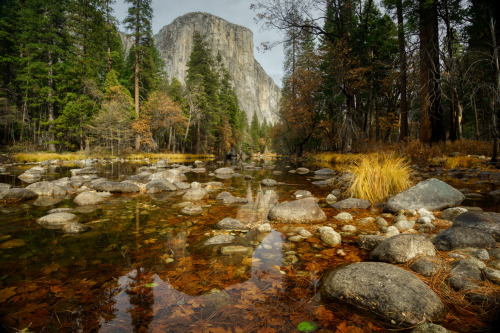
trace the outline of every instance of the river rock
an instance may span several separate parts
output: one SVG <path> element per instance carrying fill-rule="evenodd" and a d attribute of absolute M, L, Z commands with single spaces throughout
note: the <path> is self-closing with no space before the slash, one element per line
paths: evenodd
<path fill-rule="evenodd" d="M 321 293 L 326 297 L 346 302 L 363 310 L 369 311 L 396 325 L 405 327 L 412 326 L 425 322 L 438 322 L 444 319 L 445 307 L 437 295 L 423 282 L 413 274 L 401 268 L 386 263 L 372 262 L 358 262 L 337 268 L 325 275 L 321 288 Z"/>
<path fill-rule="evenodd" d="M 384 207 L 384 211 L 395 213 L 401 210 L 425 208 L 432 210 L 440 210 L 444 208 L 453 207 L 459 205 L 465 198 L 462 193 L 449 185 L 435 178 L 431 178 L 421 182 L 389 199 Z"/>
<path fill-rule="evenodd" d="M 357 243 L 360 248 L 369 250 L 373 250 L 380 244 L 387 239 L 386 237 L 379 235 L 360 235 L 357 240 Z"/>
<path fill-rule="evenodd" d="M 263 223 L 257 227 L 258 232 L 261 233 L 267 233 L 272 231 L 272 226 L 268 223 Z"/>
<path fill-rule="evenodd" d="M 216 224 L 217 228 L 222 229 L 247 229 L 247 227 L 240 221 L 236 219 L 227 217 L 229 218 L 224 218 L 224 219 L 220 221 Z"/>
<path fill-rule="evenodd" d="M 312 193 L 310 191 L 304 190 L 298 190 L 294 192 L 295 198 L 298 199 L 309 197 L 313 197 Z"/>
<path fill-rule="evenodd" d="M 57 213 L 71 213 L 75 211 L 75 209 L 73 208 L 66 207 L 62 207 L 60 208 L 56 208 L 52 209 L 47 212 L 48 214 Z"/>
<path fill-rule="evenodd" d="M 244 254 L 251 254 L 253 249 L 249 247 L 239 246 L 225 246 L 221 248 L 221 253 L 224 255 Z"/>
<path fill-rule="evenodd" d="M 38 219 L 37 218 L 37 223 L 43 226 L 44 227 L 51 229 L 59 229 L 63 227 L 65 225 L 69 223 L 74 223 L 78 221 L 78 217 L 75 215 L 71 213 L 54 213 L 42 217 Z"/>
<path fill-rule="evenodd" d="M 11 202 L 20 202 L 24 201 L 33 200 L 37 198 L 39 196 L 34 191 L 24 188 L 11 188 L 0 192 L 0 201 Z"/>
<path fill-rule="evenodd" d="M 277 185 L 279 183 L 275 180 L 271 179 L 263 179 L 261 182 L 262 185 L 265 186 L 272 187 Z"/>
<path fill-rule="evenodd" d="M 147 183 L 146 188 L 148 194 L 152 194 L 166 191 L 167 192 L 177 191 L 177 187 L 171 182 L 166 179 L 155 179 Z"/>
<path fill-rule="evenodd" d="M 47 181 L 43 181 L 41 182 L 37 182 L 30 185 L 25 188 L 32 190 L 40 196 L 64 196 L 67 194 L 65 190 L 57 185 Z"/>
<path fill-rule="evenodd" d="M 70 172 L 72 176 L 83 175 L 94 175 L 98 173 L 96 169 L 93 167 L 89 167 L 91 166 L 79 169 L 71 169 Z"/>
<path fill-rule="evenodd" d="M 130 193 L 139 192 L 140 190 L 139 186 L 136 185 L 128 182 L 120 182 L 104 181 L 95 182 L 92 186 L 95 190 L 104 192 L 119 193 Z"/>
<path fill-rule="evenodd" d="M 182 213 L 186 215 L 192 216 L 199 215 L 203 213 L 203 209 L 201 206 L 197 206 L 191 205 L 193 206 L 187 206 L 182 209 L 181 212 Z"/>
<path fill-rule="evenodd" d="M 324 226 L 319 228 L 318 227 L 317 231 L 319 234 L 321 240 L 325 243 L 330 246 L 335 246 L 341 244 L 341 235 L 328 226 Z"/>
<path fill-rule="evenodd" d="M 226 191 L 222 192 L 216 197 L 217 200 L 221 200 L 224 204 L 236 204 L 247 203 L 248 201 L 247 199 L 236 197 L 234 196 L 230 193 Z"/>
<path fill-rule="evenodd" d="M 453 222 L 453 227 L 457 226 L 472 228 L 481 230 L 486 232 L 492 235 L 495 240 L 500 241 L 500 213 L 484 212 L 467 212 L 459 215 Z"/>
<path fill-rule="evenodd" d="M 77 234 L 82 233 L 89 230 L 90 228 L 89 226 L 82 224 L 78 222 L 71 222 L 73 223 L 68 223 L 64 225 L 63 224 L 62 230 L 64 233 L 69 234 Z"/>
<path fill-rule="evenodd" d="M 447 329 L 442 326 L 436 324 L 430 323 L 423 323 L 414 328 L 410 333 L 451 333 Z"/>
<path fill-rule="evenodd" d="M 339 221 L 349 221 L 353 220 L 353 216 L 349 213 L 345 212 L 341 212 L 335 216 L 335 219 Z"/>
<path fill-rule="evenodd" d="M 31 171 L 29 170 L 18 176 L 18 178 L 27 183 L 33 183 L 41 179 L 41 173 L 39 172 Z"/>
<path fill-rule="evenodd" d="M 353 198 L 349 198 L 339 201 L 332 205 L 332 207 L 338 210 L 347 209 L 367 209 L 371 207 L 371 203 L 369 201 L 361 199 Z"/>
<path fill-rule="evenodd" d="M 421 255 L 430 256 L 435 256 L 435 248 L 431 241 L 424 237 L 419 235 L 404 234 L 400 234 L 387 239 L 377 246 L 371 254 L 371 258 L 378 260 L 391 263 L 405 263 L 414 258 Z"/>
<path fill-rule="evenodd" d="M 3 190 L 7 190 L 13 187 L 12 186 L 11 184 L 1 183 L 0 184 L 0 192 L 5 191 Z"/>
<path fill-rule="evenodd" d="M 438 272 L 438 268 L 436 263 L 430 260 L 423 258 L 422 259 L 418 259 L 411 263 L 410 267 L 413 271 L 418 273 L 424 276 L 429 277 L 434 275 Z"/>
<path fill-rule="evenodd" d="M 192 184 L 191 182 L 191 189 L 190 189 L 184 194 L 183 199 L 187 201 L 199 201 L 203 199 L 208 195 L 205 189 L 201 188 L 201 184 L 197 182 L 193 182 Z"/>
<path fill-rule="evenodd" d="M 94 192 L 84 192 L 79 194 L 75 197 L 74 202 L 75 204 L 80 206 L 89 205 L 97 205 L 102 203 L 106 200 L 105 199 L 104 197 Z"/>
<path fill-rule="evenodd" d="M 410 220 L 410 221 L 405 218 L 406 219 L 400 219 L 394 226 L 400 231 L 409 229 L 413 229 L 415 225 L 415 221 L 414 220 Z"/>
<path fill-rule="evenodd" d="M 215 174 L 218 175 L 233 175 L 234 173 L 234 169 L 226 167 L 227 168 L 219 168 L 214 171 Z"/>
<path fill-rule="evenodd" d="M 482 270 L 486 278 L 491 282 L 495 284 L 500 285 L 500 270 L 494 269 L 487 267 L 486 267 L 482 269 Z"/>
<path fill-rule="evenodd" d="M 126 179 L 137 183 L 146 184 L 150 182 L 151 180 L 152 173 L 148 171 L 143 171 L 136 175 L 132 175 L 126 178 Z"/>
<path fill-rule="evenodd" d="M 442 251 L 449 251 L 473 247 L 474 248 L 491 248 L 495 247 L 495 239 L 488 233 L 482 230 L 464 227 L 456 227 L 455 226 L 438 234 L 432 241 L 437 250 Z"/>
<path fill-rule="evenodd" d="M 335 171 L 331 169 L 327 168 L 325 168 L 318 170 L 314 171 L 314 174 L 317 176 L 323 177 L 327 177 L 329 178 L 335 175 Z"/>
<path fill-rule="evenodd" d="M 473 281 L 483 281 L 483 276 L 481 270 L 471 261 L 467 259 L 462 259 L 452 263 L 452 268 L 446 281 L 453 289 L 458 290 L 469 289 L 477 287 L 477 283 Z"/>
<path fill-rule="evenodd" d="M 455 220 L 455 218 L 464 213 L 468 211 L 466 208 L 458 207 L 452 207 L 454 208 L 449 208 L 443 211 L 440 218 L 451 221 Z"/>
<path fill-rule="evenodd" d="M 325 221 L 327 217 L 314 198 L 306 198 L 287 202 L 281 202 L 269 210 L 268 219 L 284 223 L 315 223 Z"/>
<path fill-rule="evenodd" d="M 335 204 L 337 202 L 337 198 L 336 196 L 332 194 L 328 194 L 328 196 L 326 198 L 326 202 L 331 205 Z"/>
<path fill-rule="evenodd" d="M 396 236 L 400 234 L 399 230 L 394 226 L 389 226 L 385 228 L 384 229 L 384 235 L 386 238 L 390 238 Z"/>
<path fill-rule="evenodd" d="M 234 242 L 236 240 L 236 236 L 225 234 L 221 234 L 223 235 L 217 235 L 210 238 L 203 243 L 207 246 L 212 245 L 229 244 Z"/>
<path fill-rule="evenodd" d="M 297 173 L 302 175 L 307 174 L 311 171 L 307 168 L 300 167 L 302 168 L 297 168 L 296 171 Z"/>
<path fill-rule="evenodd" d="M 177 169 L 172 169 L 164 171 L 158 172 L 157 172 L 151 175 L 151 180 L 158 179 L 164 179 L 170 181 L 170 182 L 175 184 L 177 182 L 185 182 L 187 179 L 185 175 L 183 174 L 181 170 Z"/>

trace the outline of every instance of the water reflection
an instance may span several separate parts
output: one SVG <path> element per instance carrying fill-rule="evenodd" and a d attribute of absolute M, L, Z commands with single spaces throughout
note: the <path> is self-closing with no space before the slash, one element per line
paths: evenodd
<path fill-rule="evenodd" d="M 251 185 L 249 182 L 247 190 L 247 198 L 248 203 L 238 208 L 236 219 L 237 219 L 244 223 L 255 226 L 256 225 L 264 222 L 267 220 L 268 212 L 278 201 L 279 195 L 273 190 L 267 190 L 263 191 L 260 185 L 254 200 L 251 189 Z"/>

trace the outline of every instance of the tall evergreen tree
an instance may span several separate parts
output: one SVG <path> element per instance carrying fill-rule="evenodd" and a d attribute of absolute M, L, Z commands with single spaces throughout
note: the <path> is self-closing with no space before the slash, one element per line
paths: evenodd
<path fill-rule="evenodd" d="M 128 14 L 124 21 L 126 27 L 131 33 L 134 39 L 134 47 L 131 52 L 134 56 L 134 97 L 136 117 L 139 118 L 140 108 L 140 79 L 141 57 L 152 43 L 152 32 L 151 23 L 153 15 L 151 4 L 151 0 L 125 0 L 130 6 L 128 9 Z M 136 136 L 135 146 L 138 151 L 140 148 L 140 135 Z"/>

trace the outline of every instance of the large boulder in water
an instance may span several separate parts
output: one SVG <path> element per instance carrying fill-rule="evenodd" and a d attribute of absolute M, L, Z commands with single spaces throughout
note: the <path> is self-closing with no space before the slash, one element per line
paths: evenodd
<path fill-rule="evenodd" d="M 435 256 L 435 248 L 431 241 L 424 237 L 419 235 L 401 234 L 402 235 L 397 235 L 387 239 L 377 246 L 371 254 L 371 257 L 378 260 L 391 263 L 405 263 L 414 258 L 421 255 L 428 256 Z"/>
<path fill-rule="evenodd" d="M 435 178 L 431 178 L 421 182 L 414 186 L 390 198 L 386 203 L 383 210 L 387 212 L 395 213 L 401 210 L 405 210 L 412 209 L 417 210 L 421 208 L 425 208 L 431 210 L 439 210 L 459 205 L 465 198 L 462 193 L 449 185 Z"/>
<path fill-rule="evenodd" d="M 459 215 L 454 219 L 453 223 L 453 227 L 465 227 L 482 230 L 492 235 L 492 236 L 496 241 L 500 241 L 500 214 L 491 212 L 466 212 Z"/>
<path fill-rule="evenodd" d="M 425 322 L 438 322 L 444 319 L 445 308 L 439 297 L 423 282 L 413 274 L 401 268 L 386 263 L 372 262 L 358 262 L 337 268 L 326 274 L 322 281 L 321 292 L 326 297 L 346 302 L 362 310 L 371 312 L 388 321 L 404 327 L 413 326 Z"/>
<path fill-rule="evenodd" d="M 269 219 L 285 223 L 315 223 L 325 221 L 327 217 L 314 198 L 306 198 L 287 202 L 282 202 L 270 209 L 268 216 Z"/>
<path fill-rule="evenodd" d="M 67 194 L 65 189 L 53 183 L 47 181 L 43 181 L 41 182 L 37 182 L 30 185 L 26 187 L 26 188 L 31 190 L 41 196 L 64 196 Z"/>
<path fill-rule="evenodd" d="M 0 192 L 0 201 L 11 202 L 20 202 L 24 201 L 33 200 L 37 198 L 39 196 L 34 191 L 24 188 L 11 188 Z"/>

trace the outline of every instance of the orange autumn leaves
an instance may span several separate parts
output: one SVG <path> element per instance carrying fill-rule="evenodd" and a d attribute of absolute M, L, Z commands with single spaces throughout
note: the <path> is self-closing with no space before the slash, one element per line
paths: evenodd
<path fill-rule="evenodd" d="M 172 100 L 165 92 L 159 91 L 155 91 L 150 96 L 148 100 L 143 107 L 143 110 L 139 119 L 138 119 L 132 124 L 132 128 L 141 135 L 141 143 L 150 149 L 154 149 L 158 147 L 155 138 L 164 134 L 169 130 L 174 129 L 178 132 L 182 132 L 187 123 L 187 119 L 182 110 L 180 105 Z"/>

